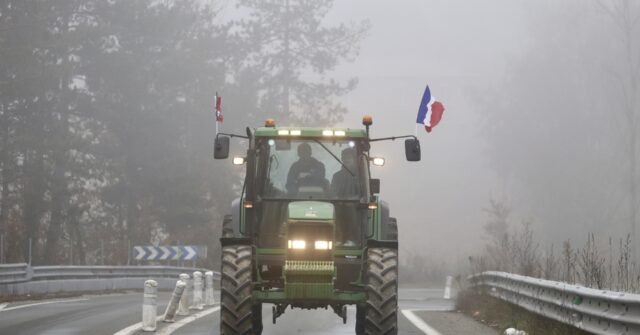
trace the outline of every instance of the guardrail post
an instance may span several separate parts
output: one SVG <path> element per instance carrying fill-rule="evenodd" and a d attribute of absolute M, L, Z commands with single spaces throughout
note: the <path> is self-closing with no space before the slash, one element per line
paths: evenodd
<path fill-rule="evenodd" d="M 190 278 L 188 274 L 184 273 L 183 273 L 179 275 L 180 281 L 184 282 L 185 284 L 185 288 L 181 297 L 177 314 L 178 315 L 184 316 L 189 315 L 189 298 L 188 300 L 189 292 L 189 286 Z"/>
<path fill-rule="evenodd" d="M 203 277 L 202 272 L 196 270 L 193 274 L 193 300 L 190 309 L 201 310 L 203 309 Z"/>
<path fill-rule="evenodd" d="M 213 280 L 213 273 L 212 271 L 209 271 L 205 272 L 205 305 L 209 306 L 214 305 L 215 301 L 214 299 Z"/>
<path fill-rule="evenodd" d="M 451 292 L 452 280 L 453 280 L 452 276 L 447 276 L 446 278 L 446 282 L 444 294 L 444 299 L 451 299 Z"/>
<path fill-rule="evenodd" d="M 156 331 L 157 301 L 157 282 L 153 280 L 146 280 L 145 283 L 143 301 L 142 331 Z"/>
<path fill-rule="evenodd" d="M 170 301 L 167 307 L 163 318 L 163 322 L 174 322 L 175 315 L 181 298 L 183 294 L 184 290 L 187 284 L 181 280 L 176 281 L 176 285 L 171 297 Z"/>

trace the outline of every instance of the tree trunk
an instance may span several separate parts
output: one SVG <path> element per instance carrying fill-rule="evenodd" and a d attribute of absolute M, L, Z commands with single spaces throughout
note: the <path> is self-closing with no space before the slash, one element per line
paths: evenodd
<path fill-rule="evenodd" d="M 66 175 L 67 171 L 67 153 L 70 145 L 69 140 L 69 108 L 71 101 L 73 92 L 68 88 L 68 84 L 71 78 L 70 64 L 68 62 L 67 49 L 62 53 L 65 60 L 63 64 L 66 73 L 61 80 L 62 91 L 60 92 L 61 96 L 57 107 L 59 120 L 54 116 L 50 121 L 53 125 L 54 133 L 52 134 L 55 142 L 53 146 L 53 169 L 51 185 L 51 216 L 46 238 L 44 260 L 46 264 L 59 264 L 58 248 L 62 232 L 62 229 L 69 200 L 68 184 Z"/>
<path fill-rule="evenodd" d="M 47 233 L 47 237 L 45 243 L 45 250 L 44 259 L 45 263 L 53 265 L 59 263 L 58 250 L 59 243 L 62 231 L 62 226 L 64 221 L 66 208 L 68 204 L 67 182 L 65 176 L 64 152 L 55 153 L 56 156 L 52 184 L 51 213 L 51 217 Z"/>
<path fill-rule="evenodd" d="M 9 124 L 8 111 L 4 110 L 4 105 L 2 105 L 3 109 L 3 113 L 1 122 L 2 124 L 2 146 L 0 152 L 1 175 L 0 175 L 2 186 L 0 205 L 0 234 L 6 234 L 7 230 L 9 205 L 9 182 L 11 178 L 10 170 L 12 169 L 11 158 L 11 151 L 9 140 L 9 134 L 10 128 Z M 1 263 L 4 260 L 0 260 Z"/>
<path fill-rule="evenodd" d="M 25 237 L 23 243 L 24 252 L 23 253 L 25 262 L 29 261 L 31 256 L 33 263 L 37 264 L 41 261 L 38 255 L 38 232 L 44 207 L 44 201 L 43 197 L 45 188 L 44 181 L 44 159 L 40 148 L 36 148 L 26 155 L 28 157 L 25 161 L 25 174 L 26 184 L 23 198 L 24 204 Z M 31 251 L 29 248 L 30 241 L 31 239 Z"/>
<path fill-rule="evenodd" d="M 283 86 L 283 113 L 285 119 L 290 118 L 290 94 L 291 68 L 289 57 L 290 59 L 290 26 L 289 22 L 290 8 L 289 0 L 286 0 L 285 7 L 285 31 L 284 42 L 285 48 L 283 60 L 283 75 L 284 79 Z"/>
<path fill-rule="evenodd" d="M 86 260 L 85 239 L 84 232 L 81 225 L 79 221 L 82 212 L 76 207 L 73 206 L 69 208 L 67 218 L 67 229 L 69 230 L 70 240 L 70 247 L 73 251 L 72 254 L 73 260 L 73 264 L 80 265 L 86 265 Z"/>

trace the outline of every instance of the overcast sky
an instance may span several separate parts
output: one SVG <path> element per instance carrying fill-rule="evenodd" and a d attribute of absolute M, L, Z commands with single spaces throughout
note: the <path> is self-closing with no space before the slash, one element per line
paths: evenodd
<path fill-rule="evenodd" d="M 494 87 L 503 80 L 508 55 L 516 53 L 527 43 L 523 18 L 523 6 L 514 1 L 377 1 L 337 1 L 329 19 L 343 22 L 369 20 L 372 27 L 369 37 L 363 42 L 360 55 L 355 62 L 343 65 L 336 73 L 341 77 L 359 77 L 359 87 L 344 99 L 351 112 L 345 119 L 344 126 L 358 126 L 362 114 L 370 114 L 374 117 L 373 136 L 414 134 L 417 110 L 425 85 L 429 84 L 433 95 L 444 103 L 446 110 L 443 122 L 429 135 L 421 127 L 416 131 L 422 145 L 422 162 L 411 163 L 404 161 L 402 141 L 374 145 L 372 152 L 384 155 L 387 159 L 386 166 L 375 168 L 374 174 L 382 179 L 382 196 L 391 203 L 392 213 L 399 219 L 402 249 L 408 251 L 425 250 L 437 257 L 439 253 L 454 253 L 463 258 L 484 242 L 478 239 L 485 217 L 482 212 L 491 194 L 501 196 L 500 182 L 488 165 L 481 131 L 482 115 L 473 97 L 480 96 L 485 89 Z"/>

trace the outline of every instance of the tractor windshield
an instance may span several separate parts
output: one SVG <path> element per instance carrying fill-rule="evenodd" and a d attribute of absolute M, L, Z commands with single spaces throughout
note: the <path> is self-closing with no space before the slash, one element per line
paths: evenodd
<path fill-rule="evenodd" d="M 350 140 L 325 140 L 321 141 L 314 139 L 266 139 L 259 145 L 260 151 L 260 165 L 265 168 L 264 183 L 261 194 L 264 199 L 321 199 L 344 200 L 359 200 L 362 196 L 362 168 L 355 142 Z"/>

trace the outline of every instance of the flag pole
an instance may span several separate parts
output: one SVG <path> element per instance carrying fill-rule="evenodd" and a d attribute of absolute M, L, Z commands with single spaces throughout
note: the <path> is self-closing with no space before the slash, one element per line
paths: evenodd
<path fill-rule="evenodd" d="M 218 99 L 218 92 L 216 92 L 214 102 L 214 107 L 215 113 L 214 111 L 215 123 L 215 130 L 216 138 L 219 132 L 219 128 L 218 111 L 217 103 Z"/>

